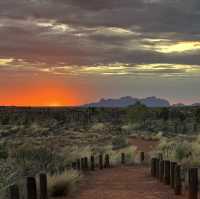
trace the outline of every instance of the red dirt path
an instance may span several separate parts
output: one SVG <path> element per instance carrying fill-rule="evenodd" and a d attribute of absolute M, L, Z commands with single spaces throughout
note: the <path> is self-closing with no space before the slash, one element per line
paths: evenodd
<path fill-rule="evenodd" d="M 149 140 L 149 141 L 139 138 L 133 138 L 129 140 L 129 143 L 132 145 L 136 146 L 138 150 L 140 150 L 146 153 L 150 152 L 153 149 L 158 145 L 158 141 L 153 140 Z"/>
<path fill-rule="evenodd" d="M 185 199 L 185 196 L 175 196 L 173 190 L 168 186 L 162 184 L 155 179 L 150 176 L 150 172 L 148 167 L 142 166 L 137 166 L 128 166 L 109 169 L 101 170 L 103 171 L 97 170 L 95 172 L 91 172 L 85 177 L 80 186 L 80 191 L 75 196 L 67 199 Z M 130 143 L 137 146 L 138 150 L 142 150 L 146 153 L 152 150 L 159 142 L 153 141 L 146 141 L 139 138 L 135 139 L 131 139 Z"/>
<path fill-rule="evenodd" d="M 88 175 L 82 183 L 80 188 L 80 192 L 72 199 L 183 199 L 183 196 L 175 196 L 172 190 L 167 186 L 160 183 L 154 178 L 150 177 L 149 173 L 150 173 L 148 168 L 139 166 L 135 166 L 133 167 L 122 167 L 104 170 L 102 171 L 97 171 L 92 174 Z"/>

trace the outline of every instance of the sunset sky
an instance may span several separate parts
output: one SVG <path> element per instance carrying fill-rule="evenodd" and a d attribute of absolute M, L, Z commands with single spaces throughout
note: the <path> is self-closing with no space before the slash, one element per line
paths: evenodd
<path fill-rule="evenodd" d="M 95 101 L 104 98 L 127 96 L 139 97 L 155 96 L 168 99 L 172 103 L 182 102 L 188 104 L 195 102 L 200 102 L 200 0 L 194 0 L 0 0 L 0 105 L 37 106 L 54 106 L 77 105 Z"/>

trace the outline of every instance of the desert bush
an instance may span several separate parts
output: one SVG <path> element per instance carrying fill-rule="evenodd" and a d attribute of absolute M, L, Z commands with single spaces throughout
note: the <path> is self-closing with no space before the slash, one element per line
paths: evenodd
<path fill-rule="evenodd" d="M 104 130 L 106 127 L 107 126 L 103 123 L 96 123 L 92 125 L 90 129 L 90 130 L 94 131 L 99 130 Z"/>
<path fill-rule="evenodd" d="M 128 138 L 126 136 L 122 135 L 117 135 L 119 136 L 114 137 L 112 141 L 113 149 L 117 149 L 122 148 L 128 146 Z"/>
<path fill-rule="evenodd" d="M 163 132 L 159 132 L 156 134 L 154 134 L 150 136 L 151 138 L 151 140 L 161 140 L 163 137 Z"/>
<path fill-rule="evenodd" d="M 76 190 L 81 179 L 81 174 L 76 171 L 73 170 L 69 171 L 65 171 L 64 173 L 57 175 L 52 176 L 48 176 L 48 192 L 51 198 L 52 197 L 59 197 L 66 196 L 72 193 Z"/>
<path fill-rule="evenodd" d="M 50 148 L 46 146 L 38 146 L 31 144 L 23 144 L 23 145 L 19 147 L 14 151 L 12 153 L 12 157 L 21 173 L 24 176 L 37 174 L 37 173 L 42 171 L 54 173 L 59 171 L 60 169 L 64 168 L 64 157 L 60 154 Z"/>
<path fill-rule="evenodd" d="M 121 164 L 121 154 L 124 153 L 126 157 L 126 164 L 130 164 L 134 163 L 134 161 L 136 154 L 136 150 L 137 148 L 133 146 L 128 146 L 117 150 L 113 150 L 111 145 L 109 149 L 109 147 L 107 147 L 107 151 L 103 154 L 109 154 L 110 156 L 110 162 L 112 166 L 116 166 Z"/>
<path fill-rule="evenodd" d="M 176 147 L 175 148 L 175 159 L 179 161 L 181 161 L 188 157 L 192 150 L 191 145 L 189 142 L 185 141 L 184 142 L 178 143 Z"/>
<path fill-rule="evenodd" d="M 195 153 L 194 152 L 194 148 L 193 144 L 186 140 L 182 140 L 178 138 L 162 138 L 156 150 L 156 153 L 160 153 L 161 152 L 164 156 L 164 158 L 177 161 L 181 163 L 187 163 L 187 159 L 190 158 L 191 154 Z"/>
<path fill-rule="evenodd" d="M 5 143 L 0 143 L 0 159 L 7 159 L 8 157 L 8 151 Z"/>

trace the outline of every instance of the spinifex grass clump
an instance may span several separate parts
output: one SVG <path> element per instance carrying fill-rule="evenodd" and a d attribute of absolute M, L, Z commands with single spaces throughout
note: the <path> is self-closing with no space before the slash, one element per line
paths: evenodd
<path fill-rule="evenodd" d="M 76 190 L 78 184 L 81 178 L 81 174 L 76 171 L 72 170 L 68 171 L 65 171 L 64 173 L 57 175 L 52 176 L 48 176 L 48 191 L 50 196 L 53 197 L 59 197 L 66 196 L 72 193 Z"/>
<path fill-rule="evenodd" d="M 113 149 L 118 149 L 123 148 L 128 146 L 128 140 L 126 136 L 122 135 L 117 135 L 119 136 L 114 137 L 112 141 Z"/>

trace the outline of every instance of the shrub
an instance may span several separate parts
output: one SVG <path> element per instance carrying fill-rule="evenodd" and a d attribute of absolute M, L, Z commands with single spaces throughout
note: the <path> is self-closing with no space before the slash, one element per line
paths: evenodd
<path fill-rule="evenodd" d="M 126 164 L 133 164 L 134 162 L 134 158 L 135 160 L 137 150 L 136 150 L 137 148 L 133 146 L 129 146 L 122 149 L 118 150 L 116 150 L 108 152 L 111 156 L 111 165 L 115 166 L 121 164 L 121 154 L 123 153 L 125 154 Z"/>
<path fill-rule="evenodd" d="M 114 137 L 112 141 L 113 149 L 117 149 L 122 148 L 128 146 L 128 140 L 126 136 L 120 135 L 118 136 L 115 137 L 115 139 Z"/>
<path fill-rule="evenodd" d="M 74 192 L 77 188 L 78 184 L 79 183 L 81 178 L 80 174 L 76 171 L 70 170 L 72 171 L 65 171 L 64 173 L 57 175 L 52 176 L 48 176 L 48 192 L 51 197 L 60 197 L 69 195 L 69 194 Z"/>
<path fill-rule="evenodd" d="M 175 149 L 175 159 L 179 161 L 181 161 L 189 156 L 187 155 L 190 154 L 192 150 L 191 145 L 186 141 L 185 141 L 181 143 L 178 143 Z"/>
<path fill-rule="evenodd" d="M 6 146 L 3 142 L 1 145 L 0 143 L 0 159 L 7 159 L 8 157 L 8 152 L 6 148 Z"/>

